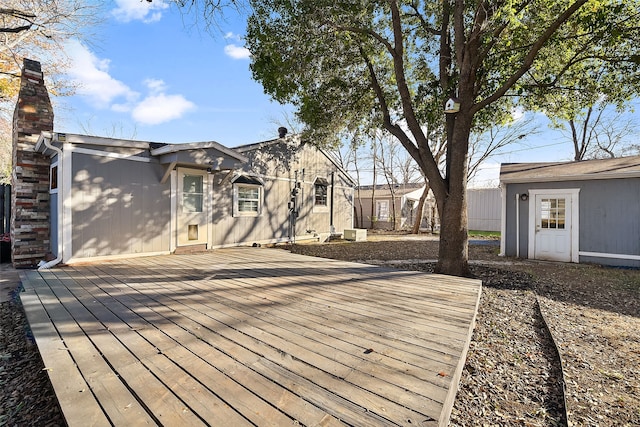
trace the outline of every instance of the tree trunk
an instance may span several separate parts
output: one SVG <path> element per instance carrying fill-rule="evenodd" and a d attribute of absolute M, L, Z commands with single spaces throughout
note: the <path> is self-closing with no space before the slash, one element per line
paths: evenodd
<path fill-rule="evenodd" d="M 425 189 L 420 197 L 418 205 L 416 210 L 416 214 L 412 230 L 412 234 L 418 234 L 420 229 L 421 224 L 423 215 L 424 205 L 428 196 L 430 189 L 428 182 L 425 181 Z"/>
<path fill-rule="evenodd" d="M 440 273 L 457 276 L 469 276 L 470 274 L 468 263 L 468 237 L 466 207 L 466 194 L 461 197 L 447 197 L 444 202 L 442 213 L 440 219 L 440 234 L 438 263 L 435 269 L 436 273 Z"/>
<path fill-rule="evenodd" d="M 468 142 L 473 120 L 473 114 L 467 109 L 461 109 L 455 116 L 455 120 L 451 127 L 451 131 L 448 135 L 447 166 L 446 186 L 447 190 L 443 198 L 441 193 L 440 201 L 437 200 L 441 226 L 440 233 L 439 256 L 436 272 L 457 276 L 470 276 L 468 260 L 467 194 L 466 196 L 468 164 Z M 467 105 L 471 105 L 471 100 L 467 99 Z"/>

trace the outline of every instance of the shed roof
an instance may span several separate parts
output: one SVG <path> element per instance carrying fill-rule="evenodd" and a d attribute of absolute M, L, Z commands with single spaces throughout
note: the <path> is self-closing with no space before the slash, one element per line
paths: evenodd
<path fill-rule="evenodd" d="M 424 183 L 407 183 L 403 184 L 394 184 L 393 192 L 397 198 L 401 197 L 420 189 L 424 187 Z M 376 198 L 391 198 L 392 192 L 388 184 L 375 185 L 375 194 Z M 360 198 L 371 198 L 373 195 L 373 185 L 364 185 L 360 187 Z"/>
<path fill-rule="evenodd" d="M 504 183 L 543 182 L 578 180 L 612 179 L 621 178 L 633 178 L 640 177 L 640 156 L 630 156 L 617 158 L 567 162 L 514 163 L 502 163 L 500 171 L 500 181 Z"/>

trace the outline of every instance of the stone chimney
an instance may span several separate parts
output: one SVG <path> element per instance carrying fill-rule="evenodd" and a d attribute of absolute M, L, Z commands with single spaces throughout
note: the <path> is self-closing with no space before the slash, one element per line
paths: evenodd
<path fill-rule="evenodd" d="M 44 82 L 40 62 L 24 59 L 19 95 L 13 118 L 13 158 L 11 206 L 11 222 L 10 226 L 13 264 L 15 268 L 27 268 L 36 266 L 39 261 L 44 259 L 50 249 L 50 230 L 49 171 L 50 159 L 34 151 L 41 131 L 53 131 L 53 111 L 48 93 Z"/>

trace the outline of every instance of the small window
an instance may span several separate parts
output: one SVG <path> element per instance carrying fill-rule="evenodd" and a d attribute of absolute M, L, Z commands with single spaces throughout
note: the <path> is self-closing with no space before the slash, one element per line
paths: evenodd
<path fill-rule="evenodd" d="M 203 204 L 204 200 L 203 187 L 203 175 L 187 175 L 185 174 L 183 178 L 183 208 L 184 212 L 189 212 L 194 213 L 199 212 L 203 212 Z"/>
<path fill-rule="evenodd" d="M 377 201 L 376 204 L 376 214 L 377 220 L 382 221 L 387 221 L 389 218 L 389 202 L 386 200 L 382 201 Z"/>
<path fill-rule="evenodd" d="M 259 216 L 262 209 L 263 187 L 258 178 L 240 176 L 234 183 L 234 212 L 235 216 Z"/>
<path fill-rule="evenodd" d="M 58 166 L 59 165 L 55 164 L 50 167 L 50 191 L 57 190 L 58 186 Z"/>
<path fill-rule="evenodd" d="M 540 209 L 541 224 L 540 225 L 542 229 L 564 229 L 565 227 L 566 203 L 564 198 L 559 198 L 547 199 L 545 198 L 541 200 Z"/>
<path fill-rule="evenodd" d="M 327 206 L 328 184 L 327 180 L 322 178 L 317 178 L 314 184 L 314 206 Z"/>

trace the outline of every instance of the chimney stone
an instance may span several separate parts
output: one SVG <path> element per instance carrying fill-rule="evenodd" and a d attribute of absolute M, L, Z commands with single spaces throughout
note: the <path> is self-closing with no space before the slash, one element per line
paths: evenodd
<path fill-rule="evenodd" d="M 20 89 L 13 118 L 12 151 L 13 167 L 11 181 L 12 186 L 11 199 L 11 220 L 10 227 L 13 265 L 17 268 L 27 268 L 36 266 L 50 252 L 50 220 L 49 171 L 50 159 L 35 151 L 35 146 L 42 131 L 53 131 L 53 111 L 48 92 L 45 85 L 40 63 L 24 58 Z"/>

